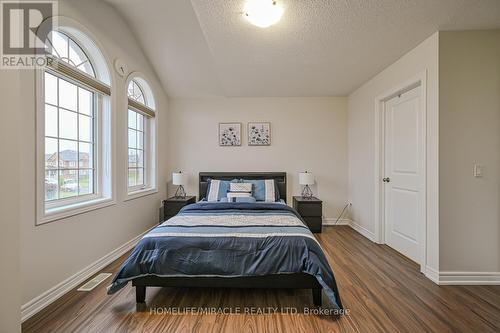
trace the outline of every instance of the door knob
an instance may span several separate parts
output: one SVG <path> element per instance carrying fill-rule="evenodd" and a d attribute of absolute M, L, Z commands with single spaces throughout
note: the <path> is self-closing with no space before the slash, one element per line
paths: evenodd
<path fill-rule="evenodd" d="M 390 178 L 388 177 L 386 177 L 382 179 L 383 182 L 388 183 L 390 182 Z"/>

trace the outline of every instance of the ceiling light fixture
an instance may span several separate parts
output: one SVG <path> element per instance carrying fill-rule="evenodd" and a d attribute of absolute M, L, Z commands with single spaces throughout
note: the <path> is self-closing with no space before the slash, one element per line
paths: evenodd
<path fill-rule="evenodd" d="M 283 14 L 284 10 L 275 0 L 248 0 L 245 2 L 243 14 L 248 21 L 252 24 L 258 27 L 266 28 L 278 22 L 281 18 Z"/>

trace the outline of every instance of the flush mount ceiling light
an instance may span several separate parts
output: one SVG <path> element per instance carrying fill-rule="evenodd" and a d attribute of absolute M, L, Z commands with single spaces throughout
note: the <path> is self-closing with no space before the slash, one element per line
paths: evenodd
<path fill-rule="evenodd" d="M 262 28 L 266 28 L 278 22 L 281 18 L 283 14 L 284 10 L 275 0 L 246 0 L 244 7 L 243 15 L 250 23 L 254 25 Z"/>

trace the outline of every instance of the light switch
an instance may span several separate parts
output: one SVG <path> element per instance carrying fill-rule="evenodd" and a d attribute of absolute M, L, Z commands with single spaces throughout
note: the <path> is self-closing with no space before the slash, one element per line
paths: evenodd
<path fill-rule="evenodd" d="M 474 164 L 474 173 L 473 171 L 474 177 L 479 178 L 483 176 L 483 166 L 479 164 Z"/>

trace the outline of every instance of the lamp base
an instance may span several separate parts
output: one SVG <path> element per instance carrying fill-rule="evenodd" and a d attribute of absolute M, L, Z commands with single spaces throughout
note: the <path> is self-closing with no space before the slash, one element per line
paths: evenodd
<path fill-rule="evenodd" d="M 302 197 L 307 198 L 309 199 L 313 197 L 313 193 L 310 187 L 308 186 L 310 185 L 305 185 L 302 191 Z"/>
<path fill-rule="evenodd" d="M 184 189 L 183 185 L 179 185 L 179 186 L 176 191 L 174 195 L 175 198 L 184 198 L 186 197 L 186 193 Z"/>

